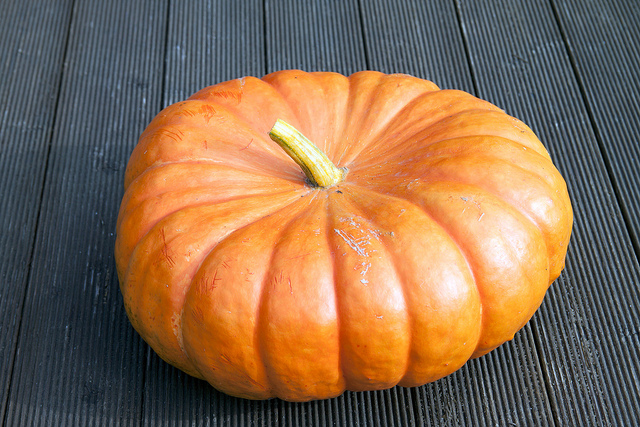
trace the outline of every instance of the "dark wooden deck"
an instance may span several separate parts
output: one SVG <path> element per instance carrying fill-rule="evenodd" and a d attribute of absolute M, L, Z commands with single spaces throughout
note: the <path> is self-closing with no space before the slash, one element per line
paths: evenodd
<path fill-rule="evenodd" d="M 330 425 L 610 425 L 640 425 L 640 167 L 640 3 L 634 0 L 421 0 L 195 1 L 1 0 L 0 11 L 0 424 L 7 425 Z M 349 73 L 364 69 L 415 74 L 445 87 L 466 90 L 492 102 L 529 124 L 544 142 L 568 183 L 575 212 L 575 225 L 565 271 L 549 291 L 541 309 L 515 339 L 442 380 L 419 388 L 347 394 L 333 400 L 296 404 L 279 401 L 251 402 L 226 396 L 164 364 L 135 333 L 126 317 L 118 288 L 113 257 L 114 231 L 126 162 L 139 134 L 159 110 L 207 85 L 245 75 L 260 76 L 285 67 Z"/>

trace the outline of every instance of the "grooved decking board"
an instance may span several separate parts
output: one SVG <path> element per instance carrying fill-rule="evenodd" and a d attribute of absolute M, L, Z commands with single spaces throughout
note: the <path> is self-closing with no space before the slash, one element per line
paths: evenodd
<path fill-rule="evenodd" d="M 578 83 L 570 62 L 567 50 L 549 2 L 518 2 L 464 2 L 459 5 L 474 66 L 473 70 L 481 96 L 501 106 L 530 125 L 549 149 L 552 157 L 567 181 L 574 208 L 575 224 L 565 272 L 551 288 L 532 324 L 541 344 L 539 349 L 548 377 L 558 423 L 564 425 L 637 425 L 639 403 L 638 349 L 640 345 L 637 329 L 640 319 L 638 300 L 640 270 L 605 167 Z"/>
<path fill-rule="evenodd" d="M 165 363 L 151 352 L 146 378 L 144 424 L 149 425 L 164 425 L 202 423 L 206 425 L 266 425 L 310 426 L 323 425 L 360 426 L 369 425 L 402 426 L 415 424 L 417 420 L 411 391 L 402 389 L 388 391 L 364 393 L 347 393 L 335 399 L 305 403 L 290 403 L 277 400 L 258 402 L 230 397 L 218 392 L 205 382 L 192 378 Z M 168 71 L 166 93 L 175 93 L 173 82 L 178 86 L 184 79 L 182 75 L 195 71 L 178 62 L 179 57 L 171 55 L 174 46 L 181 45 L 179 33 L 174 33 L 171 29 L 189 27 L 195 35 L 206 31 L 210 28 L 221 28 L 219 22 L 227 22 L 230 28 L 238 28 L 241 23 L 235 21 L 247 19 L 253 22 L 262 22 L 262 8 L 250 6 L 253 16 L 238 15 L 233 8 L 217 8 L 215 12 L 206 7 L 181 14 L 171 9 L 170 16 L 168 51 L 169 59 L 167 67 Z M 226 43 L 214 48 L 209 40 L 200 40 L 200 44 L 195 43 L 183 54 L 187 59 L 209 54 L 219 59 L 218 68 L 204 70 L 193 80 L 200 82 L 212 80 L 216 82 L 246 75 L 262 76 L 264 64 L 256 62 L 254 69 L 227 70 L 228 64 L 243 46 L 233 41 L 239 38 L 232 35 Z M 300 58 L 287 56 L 286 50 L 271 47 L 284 43 L 294 43 L 290 40 L 282 40 L 282 37 L 295 38 L 293 34 L 266 31 L 267 36 L 279 40 L 266 43 L 267 52 L 261 56 L 269 63 L 282 63 L 284 68 L 295 67 L 285 61 L 293 60 L 297 67 L 309 70 L 320 68 L 322 63 L 334 54 L 328 49 L 318 49 L 313 55 Z M 253 26 L 255 34 L 245 28 L 243 36 L 253 40 L 264 37 L 264 29 Z M 293 23 L 298 17 L 289 8 L 277 9 L 282 16 L 272 19 L 287 19 Z M 341 10 L 342 5 L 335 3 L 338 8 L 323 11 L 332 15 Z M 309 28 L 309 34 L 320 34 L 327 29 Z M 304 49 L 313 43 L 314 39 L 306 39 L 299 49 Z M 343 73 L 350 73 L 348 61 L 344 60 Z M 324 42 L 330 46 L 337 41 L 329 37 Z M 195 85 L 182 93 L 182 95 L 199 89 Z M 355 15 L 349 18 L 354 24 L 359 17 Z M 347 36 L 342 34 L 342 41 L 356 35 Z M 264 41 L 258 40 L 258 46 L 265 46 Z M 351 71 L 357 71 L 360 67 L 354 65 Z M 352 54 L 349 50 L 345 50 L 342 55 Z M 309 25 L 321 25 L 315 20 Z M 176 7 L 184 12 L 184 5 Z M 220 36 L 215 32 L 213 40 Z M 355 38 L 351 43 L 356 44 Z"/>
<path fill-rule="evenodd" d="M 520 424 L 544 425 L 553 423 L 552 406 L 547 395 L 543 374 L 531 328 L 528 324 L 515 338 L 482 358 L 470 361 L 459 371 L 449 377 L 423 387 L 419 392 L 423 397 L 430 396 L 429 403 L 422 407 L 425 419 L 431 418 L 432 425 L 471 425 Z M 441 87 L 459 89 L 474 93 L 473 81 L 455 5 L 450 1 L 433 2 L 368 2 L 363 4 L 366 25 L 365 30 L 370 62 L 373 68 L 391 72 L 407 72 L 433 81 Z M 406 25 L 396 25 L 399 21 Z"/>
<path fill-rule="evenodd" d="M 561 26 L 577 69 L 580 83 L 586 97 L 588 107 L 604 152 L 605 159 L 609 164 L 609 171 L 617 188 L 618 199 L 628 224 L 629 230 L 633 238 L 637 256 L 640 257 L 640 160 L 640 145 L 637 140 L 640 133 L 640 3 L 636 1 L 614 0 L 587 3 L 573 0 L 554 0 Z"/>
<path fill-rule="evenodd" d="M 71 1 L 45 1 L 11 2 L 2 6 L 0 17 L 0 38 L 2 47 L 0 51 L 0 82 L 0 254 L 0 358 L 0 425 L 4 418 L 18 329 L 21 322 L 23 303 L 34 238 L 50 138 L 54 119 L 68 26 L 71 14 Z"/>
<path fill-rule="evenodd" d="M 177 421 L 235 422 L 243 425 L 261 421 L 267 424 L 277 420 L 288 425 L 313 425 L 314 421 L 322 420 L 341 425 L 405 425 L 414 423 L 432 425 L 458 425 L 465 422 L 480 425 L 528 420 L 539 423 L 550 422 L 550 409 L 536 355 L 531 346 L 531 330 L 523 331 L 529 340 L 517 339 L 510 347 L 497 350 L 494 355 L 472 362 L 455 375 L 423 388 L 410 389 L 396 388 L 386 391 L 366 393 L 348 393 L 330 401 L 293 404 L 278 401 L 252 402 L 231 398 L 215 391 L 206 384 L 177 371 L 152 355 L 145 396 L 145 421 L 150 425 Z M 341 56 L 364 58 L 364 46 L 357 43 L 352 34 L 351 45 L 344 43 L 348 35 L 317 29 L 328 24 L 321 19 L 309 22 L 300 40 L 292 40 L 292 35 L 278 29 L 298 25 L 318 7 L 314 2 L 300 9 L 294 8 L 266 9 L 266 23 L 276 23 L 273 29 L 266 28 L 267 64 L 281 64 L 268 70 L 294 67 L 308 70 L 321 69 L 326 61 L 333 61 L 337 70 L 347 74 L 359 68 L 347 70 L 350 65 L 335 63 L 332 50 L 322 47 L 335 45 L 343 49 Z M 410 50 L 430 54 L 416 62 L 422 65 L 428 64 L 432 73 L 448 80 L 450 85 L 472 87 L 455 9 L 450 5 L 445 34 L 457 42 L 458 50 L 452 53 L 448 39 L 440 43 L 430 43 L 427 49 L 403 33 L 390 40 Z M 374 17 L 384 14 L 391 20 L 414 19 L 414 25 L 429 28 L 444 21 L 443 13 L 433 15 L 418 4 L 411 10 L 394 8 L 369 11 Z M 446 67 L 433 59 L 444 56 L 460 71 L 458 80 L 445 71 Z M 385 49 L 378 47 L 373 58 L 382 64 L 389 59 L 383 56 Z M 323 13 L 336 17 L 344 11 L 324 6 Z M 357 16 L 349 16 L 347 25 L 357 26 L 360 22 Z M 367 29 L 372 35 L 382 30 L 372 25 Z M 170 32 L 169 53 L 175 43 Z M 185 401 L 196 402 L 195 407 L 183 405 Z M 202 25 L 191 26 L 197 35 Z M 177 27 L 171 14 L 170 28 Z M 324 40 L 315 40 L 318 34 L 324 34 Z M 457 39 L 450 33 L 458 28 Z M 187 57 L 194 56 L 193 52 L 184 52 Z M 393 71 L 407 71 L 397 64 L 398 69 Z M 227 14 L 218 19 L 230 20 Z M 349 11 L 355 10 L 343 5 Z M 168 70 L 173 66 L 170 60 Z"/>
<path fill-rule="evenodd" d="M 235 1 L 208 0 L 196 2 L 185 0 L 170 1 L 170 11 L 166 58 L 167 64 L 164 77 L 165 87 L 163 102 L 165 106 L 184 100 L 200 89 L 221 82 L 250 75 L 261 78 L 266 72 L 264 48 L 263 9 L 262 1 L 257 0 Z"/>
<path fill-rule="evenodd" d="M 461 30 L 453 3 L 449 0 L 424 1 L 416 0 L 396 1 L 375 0 L 361 2 L 366 46 L 370 68 L 387 73 L 406 73 L 432 81 L 443 89 L 458 89 L 473 93 L 474 91 L 469 64 L 465 53 Z"/>
<path fill-rule="evenodd" d="M 347 75 L 367 68 L 358 0 L 318 0 L 306 1 L 288 0 L 284 1 L 274 0 L 265 0 L 265 22 L 267 61 L 268 73 L 285 69 L 301 69 L 305 71 L 332 71 Z"/>
<path fill-rule="evenodd" d="M 423 425 L 419 414 L 414 411 L 414 390 L 397 388 L 388 391 L 355 393 L 347 392 L 338 398 L 302 403 L 291 403 L 276 399 L 264 401 L 252 401 L 230 397 L 218 392 L 205 382 L 192 378 L 163 362 L 154 356 L 151 360 L 151 372 L 167 383 L 154 385 L 156 391 L 146 390 L 153 393 L 153 399 L 146 400 L 152 407 L 145 411 L 144 424 L 149 426 L 164 425 L 187 425 L 286 426 L 298 427 L 311 426 L 376 426 L 403 427 L 413 425 Z"/>
<path fill-rule="evenodd" d="M 638 80 L 640 21 L 638 2 L 618 1 L 537 0 L 532 2 L 451 0 L 422 1 L 336 0 L 302 2 L 266 0 L 189 2 L 185 0 L 114 2 L 90 0 L 2 1 L 0 21 L 0 267 L 0 425 L 289 425 L 293 426 L 524 425 L 640 425 L 640 335 L 640 268 L 638 264 Z M 162 362 L 131 328 L 124 311 L 113 264 L 114 231 L 126 161 L 141 131 L 162 107 L 185 98 L 204 86 L 246 75 L 258 76 L 282 68 L 337 71 L 348 74 L 365 68 L 418 75 L 446 88 L 462 89 L 480 95 L 528 123 L 538 133 L 569 183 L 577 217 L 566 269 L 531 322 L 509 342 L 487 356 L 468 363 L 455 374 L 423 387 L 362 393 L 348 392 L 336 399 L 299 404 L 275 400 L 256 402 L 232 398 Z"/>
<path fill-rule="evenodd" d="M 94 423 L 113 423 L 136 424 L 140 415 L 144 366 L 144 347 L 126 319 L 116 277 L 113 256 L 114 232 L 119 200 L 122 195 L 124 166 L 129 153 L 139 134 L 161 105 L 160 93 L 166 9 L 161 2 L 128 1 L 124 2 L 79 2 L 74 9 L 58 107 L 51 144 L 35 247 L 5 420 L 7 426 L 34 425 L 82 425 Z"/>
<path fill-rule="evenodd" d="M 263 8 L 262 1 L 253 0 L 241 2 L 208 0 L 200 2 L 184 1 L 170 1 L 166 50 L 166 69 L 164 79 L 163 105 L 169 105 L 183 100 L 204 87 L 248 75 L 261 77 L 266 71 L 264 48 Z M 148 355 L 148 364 L 146 368 L 143 418 L 145 425 L 167 425 L 201 423 L 216 425 L 234 421 L 240 425 L 246 425 L 246 420 L 253 419 L 251 413 L 264 407 L 243 400 L 230 397 L 218 392 L 205 382 L 191 377 L 168 365 L 147 347 Z M 260 419 L 264 419 L 268 414 L 260 413 Z"/>

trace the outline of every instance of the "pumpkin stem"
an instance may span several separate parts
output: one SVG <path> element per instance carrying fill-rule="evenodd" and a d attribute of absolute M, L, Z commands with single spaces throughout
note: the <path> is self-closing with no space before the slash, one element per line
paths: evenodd
<path fill-rule="evenodd" d="M 343 180 L 346 174 L 346 169 L 336 167 L 320 149 L 308 139 L 299 131 L 289 124 L 282 120 L 278 119 L 269 133 L 270 138 L 277 143 L 301 168 L 311 183 L 315 186 L 326 188 L 337 184 Z"/>

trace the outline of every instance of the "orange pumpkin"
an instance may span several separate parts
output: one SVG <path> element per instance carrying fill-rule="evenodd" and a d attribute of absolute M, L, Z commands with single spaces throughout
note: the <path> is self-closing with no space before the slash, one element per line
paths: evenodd
<path fill-rule="evenodd" d="M 251 399 L 280 398 L 293 401 L 329 398 L 350 390 L 372 390 L 425 384 L 452 373 L 471 358 L 481 356 L 513 337 L 539 307 L 547 289 L 563 269 L 573 218 L 566 185 L 542 144 L 526 125 L 487 102 L 460 91 L 439 89 L 433 83 L 406 75 L 389 75 L 366 71 L 350 75 L 280 71 L 259 79 L 248 77 L 217 84 L 163 110 L 146 129 L 131 156 L 125 175 L 125 191 L 117 223 L 116 260 L 126 311 L 135 329 L 164 360 L 226 393 Z"/>

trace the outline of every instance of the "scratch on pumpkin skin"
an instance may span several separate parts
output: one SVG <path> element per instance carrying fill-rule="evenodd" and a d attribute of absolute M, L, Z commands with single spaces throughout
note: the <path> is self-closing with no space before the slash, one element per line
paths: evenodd
<path fill-rule="evenodd" d="M 286 279 L 288 284 L 289 288 L 291 294 L 293 294 L 291 278 L 288 275 L 285 279 L 283 270 L 278 275 L 274 276 L 273 280 L 272 281 L 272 287 L 274 290 L 280 285 L 284 284 Z M 250 273 L 248 274 L 252 274 L 254 273 Z"/>
<path fill-rule="evenodd" d="M 161 251 L 163 258 L 166 262 L 169 267 L 172 268 L 175 266 L 175 261 L 169 252 L 168 245 L 166 240 L 166 236 L 164 228 L 163 227 L 160 231 L 161 236 L 163 244 Z"/>
<path fill-rule="evenodd" d="M 248 145 L 243 148 L 242 148 L 238 151 L 243 151 L 249 148 L 249 147 L 252 143 L 255 140 L 252 138 L 249 143 Z"/>
<path fill-rule="evenodd" d="M 302 258 L 307 256 L 311 254 L 311 253 L 312 252 L 303 254 L 288 258 L 288 260 L 292 260 Z"/>
<path fill-rule="evenodd" d="M 242 98 L 243 92 L 243 87 L 242 84 L 238 92 L 235 92 L 230 90 L 226 90 L 216 91 L 211 94 L 214 96 L 219 97 L 225 99 L 229 99 L 236 100 L 238 104 L 240 103 Z"/>
<path fill-rule="evenodd" d="M 379 240 L 380 236 L 380 233 L 374 230 L 367 229 L 365 234 L 358 238 L 356 238 L 344 230 L 334 228 L 334 231 L 359 255 L 365 257 L 369 257 L 370 255 L 366 249 L 365 246 L 370 244 L 372 238 Z M 351 218 L 341 218 L 340 221 L 345 222 L 352 226 L 362 230 L 361 225 L 357 223 Z"/>
<path fill-rule="evenodd" d="M 259 383 L 249 376 L 249 374 L 245 373 L 243 373 L 243 377 L 253 385 L 260 388 L 262 390 L 266 390 L 266 387 L 263 385 Z"/>
<path fill-rule="evenodd" d="M 185 109 L 180 112 L 180 114 L 186 116 L 193 117 L 197 114 L 196 113 L 194 110 L 189 109 Z"/>
<path fill-rule="evenodd" d="M 166 129 L 161 129 L 155 132 L 155 134 L 157 134 L 165 136 L 173 140 L 174 142 L 178 143 L 182 141 L 182 137 L 185 135 L 179 130 L 174 131 Z"/>
<path fill-rule="evenodd" d="M 200 307 L 195 307 L 193 308 L 192 309 L 192 315 L 195 321 L 200 325 L 204 324 L 204 316 L 202 311 Z"/>
<path fill-rule="evenodd" d="M 366 275 L 366 274 L 371 266 L 371 263 L 370 263 L 363 262 L 357 265 L 356 265 L 355 269 L 361 268 L 360 274 L 363 276 Z"/>
<path fill-rule="evenodd" d="M 343 230 L 335 229 L 334 230 L 347 244 L 349 246 L 360 256 L 369 256 L 365 249 L 361 246 L 362 240 L 357 240 L 352 236 Z"/>
<path fill-rule="evenodd" d="M 248 276 L 252 276 L 255 274 L 252 272 L 247 268 L 246 271 L 245 281 L 251 283 L 251 278 Z M 240 273 L 243 274 L 243 272 Z"/>
<path fill-rule="evenodd" d="M 202 277 L 199 282 L 199 289 L 202 294 L 204 294 L 210 292 L 218 286 L 216 282 L 222 279 L 218 277 L 217 276 L 218 270 L 216 269 L 213 277 L 211 280 L 205 276 Z"/>
<path fill-rule="evenodd" d="M 208 125 L 215 115 L 217 113 L 216 111 L 212 106 L 208 105 L 202 105 L 201 110 L 202 114 Z"/>
<path fill-rule="evenodd" d="M 459 198 L 465 202 L 472 202 L 475 207 L 481 212 L 481 214 L 478 219 L 478 221 L 482 221 L 481 220 L 485 214 L 482 209 L 479 202 L 475 200 L 471 197 L 464 197 L 462 196 Z M 463 213 L 466 211 L 467 207 L 465 207 L 462 212 Z"/>

